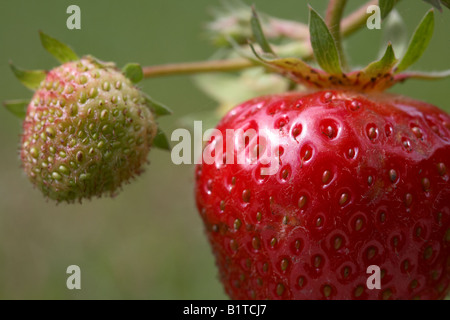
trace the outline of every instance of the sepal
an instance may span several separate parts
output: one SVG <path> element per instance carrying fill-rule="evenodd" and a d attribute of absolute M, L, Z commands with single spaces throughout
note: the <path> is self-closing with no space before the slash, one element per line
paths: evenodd
<path fill-rule="evenodd" d="M 149 107 L 153 112 L 156 117 L 164 116 L 166 115 L 170 115 L 173 113 L 172 110 L 163 104 L 155 100 L 148 95 L 146 94 L 144 94 L 147 104 Z"/>
<path fill-rule="evenodd" d="M 382 19 L 384 20 L 394 8 L 398 1 L 399 0 L 379 0 L 379 4 L 381 16 Z"/>
<path fill-rule="evenodd" d="M 17 67 L 11 62 L 10 63 L 10 67 L 12 71 L 18 80 L 26 87 L 34 91 L 34 90 L 38 89 L 41 83 L 45 78 L 47 74 L 47 72 L 43 70 L 24 70 Z"/>
<path fill-rule="evenodd" d="M 406 70 L 420 58 L 427 47 L 432 37 L 434 29 L 434 10 L 430 9 L 426 14 L 415 31 L 411 39 L 407 50 L 405 54 L 400 62 L 396 68 L 396 73 Z"/>
<path fill-rule="evenodd" d="M 29 100 L 25 100 L 21 99 L 19 100 L 14 100 L 4 101 L 3 104 L 6 108 L 9 111 L 14 115 L 19 118 L 19 119 L 24 120 L 26 115 L 27 109 L 29 102 Z"/>
<path fill-rule="evenodd" d="M 139 64 L 135 63 L 129 63 L 123 67 L 122 72 L 124 75 L 134 83 L 136 83 L 140 82 L 143 78 L 143 72 L 142 68 Z"/>
<path fill-rule="evenodd" d="M 159 127 L 156 135 L 153 141 L 153 146 L 157 148 L 165 150 L 170 151 L 171 149 L 168 139 L 164 132 L 163 132 Z"/>
<path fill-rule="evenodd" d="M 40 36 L 41 42 L 44 48 L 54 57 L 61 63 L 65 63 L 67 62 L 79 60 L 79 58 L 77 55 L 70 47 L 56 39 L 51 37 L 41 31 L 39 32 Z"/>
<path fill-rule="evenodd" d="M 342 73 L 342 70 L 338 52 L 335 41 L 325 22 L 315 10 L 310 7 L 309 24 L 311 43 L 316 60 L 323 70 L 330 74 L 336 75 Z"/>
<path fill-rule="evenodd" d="M 252 32 L 256 42 L 257 42 L 263 51 L 263 52 L 268 53 L 275 55 L 275 52 L 274 52 L 266 38 L 262 29 L 260 21 L 254 6 L 252 6 L 252 13 L 251 20 L 250 20 Z"/>

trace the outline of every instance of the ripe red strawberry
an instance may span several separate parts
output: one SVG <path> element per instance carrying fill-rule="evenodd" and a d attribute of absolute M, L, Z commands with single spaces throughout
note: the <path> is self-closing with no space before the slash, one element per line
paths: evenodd
<path fill-rule="evenodd" d="M 342 299 L 372 299 L 381 298 L 406 299 L 417 297 L 426 299 L 443 297 L 449 286 L 450 250 L 450 186 L 447 169 L 450 165 L 450 117 L 435 107 L 424 103 L 396 96 L 382 95 L 366 95 L 335 89 L 306 95 L 295 93 L 257 98 L 242 104 L 226 115 L 217 127 L 223 134 L 226 146 L 226 129 L 279 129 L 280 167 L 276 175 L 260 176 L 260 165 L 227 164 L 222 167 L 204 164 L 197 168 L 197 201 L 217 262 L 226 291 L 234 299 L 256 298 L 311 299 L 331 298 Z M 366 268 L 371 265 L 379 265 L 382 271 L 381 290 L 366 289 Z"/>
<path fill-rule="evenodd" d="M 421 38 L 426 38 L 424 29 L 432 24 L 432 12 L 427 14 L 415 35 L 403 60 L 398 64 L 390 44 L 383 58 L 360 71 L 345 73 L 341 71 L 336 53 L 330 49 L 334 44 L 330 33 L 327 45 L 317 44 L 327 36 L 325 23 L 311 10 L 310 23 L 313 50 L 319 62 L 327 71 L 314 69 L 299 59 L 285 58 L 261 61 L 315 90 L 259 97 L 237 106 L 224 117 L 217 126 L 224 140 L 211 139 L 204 149 L 209 152 L 219 144 L 237 150 L 234 159 L 215 152 L 215 163 L 204 162 L 196 167 L 196 200 L 219 270 L 221 280 L 228 295 L 234 299 L 437 299 L 444 298 L 450 287 L 450 116 L 435 106 L 408 98 L 381 92 L 386 88 L 413 75 L 400 73 L 417 58 L 416 51 L 422 50 Z M 280 166 L 275 175 L 261 175 L 261 158 L 254 164 L 235 161 L 245 153 L 247 157 L 268 146 L 280 148 L 276 159 Z M 247 140 L 243 149 L 236 138 L 226 133 L 230 130 L 253 129 L 260 133 L 275 129 L 279 133 Z M 381 269 L 381 289 L 369 289 L 366 284 L 369 276 L 366 269 L 373 264 Z M 328 48 L 327 56 L 322 53 L 323 48 Z"/>

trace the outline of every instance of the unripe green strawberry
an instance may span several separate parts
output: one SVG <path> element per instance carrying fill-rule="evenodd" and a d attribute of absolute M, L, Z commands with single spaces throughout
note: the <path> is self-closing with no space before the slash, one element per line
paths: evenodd
<path fill-rule="evenodd" d="M 59 202 L 64 201 L 71 202 L 94 196 L 101 196 L 105 194 L 114 195 L 120 186 L 143 171 L 143 166 L 147 161 L 147 156 L 157 131 L 157 125 L 143 93 L 111 63 L 105 64 L 90 57 L 85 57 L 79 60 L 68 62 L 48 72 L 45 78 L 41 83 L 28 106 L 23 128 L 21 155 L 24 171 L 36 187 L 40 189 L 46 196 Z"/>

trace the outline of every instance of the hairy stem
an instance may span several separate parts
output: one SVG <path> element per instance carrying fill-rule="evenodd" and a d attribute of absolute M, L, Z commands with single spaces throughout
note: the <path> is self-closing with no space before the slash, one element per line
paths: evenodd
<path fill-rule="evenodd" d="M 327 10 L 325 20 L 328 27 L 336 43 L 336 46 L 339 54 L 341 65 L 344 70 L 348 69 L 347 59 L 342 45 L 341 28 L 341 22 L 344 10 L 348 0 L 330 0 Z"/>
<path fill-rule="evenodd" d="M 253 67 L 257 64 L 244 58 L 234 58 L 236 59 L 222 60 L 215 60 L 195 62 L 179 63 L 175 63 L 143 67 L 144 78 L 182 74 L 189 74 L 213 72 L 227 72 L 240 70 Z"/>

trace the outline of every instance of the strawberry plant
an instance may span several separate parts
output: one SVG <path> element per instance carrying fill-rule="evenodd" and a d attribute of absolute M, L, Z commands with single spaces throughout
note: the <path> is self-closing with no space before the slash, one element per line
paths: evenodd
<path fill-rule="evenodd" d="M 42 46 L 62 64 L 49 71 L 20 69 L 11 63 L 11 70 L 23 84 L 34 91 L 32 99 L 5 101 L 5 106 L 23 121 L 20 151 L 21 166 L 29 179 L 48 199 L 71 203 L 105 195 L 115 195 L 121 187 L 143 171 L 151 147 L 171 150 L 168 141 L 157 123 L 157 118 L 171 113 L 168 108 L 150 98 L 136 86 L 142 79 L 173 74 L 203 74 L 194 78 L 200 88 L 220 102 L 220 108 L 209 116 L 216 129 L 204 146 L 201 163 L 195 167 L 195 200 L 226 292 L 231 299 L 443 299 L 450 289 L 450 116 L 438 107 L 409 97 L 387 93 L 388 88 L 409 79 L 432 80 L 450 77 L 450 71 L 428 72 L 409 71 L 410 67 L 420 58 L 431 40 L 434 27 L 434 10 L 427 12 L 403 50 L 393 40 L 384 46 L 380 58 L 361 68 L 353 68 L 348 64 L 343 39 L 365 26 L 368 16 L 365 5 L 343 18 L 346 0 L 330 0 L 324 19 L 310 6 L 308 24 L 274 18 L 236 2 L 220 13 L 208 28 L 214 44 L 222 48 L 219 60 L 143 67 L 132 62 L 119 70 L 115 64 L 89 56 L 80 57 L 66 45 L 41 32 Z M 398 14 L 395 10 L 396 1 L 382 0 L 367 3 L 378 4 L 384 21 Z M 380 289 L 368 288 L 366 271 L 375 265 L 379 269 Z M 262 161 L 264 152 L 269 152 L 276 171 L 268 173 L 268 164 Z M 428 1 L 439 10 L 449 6 L 448 1 Z M 242 139 L 227 132 L 257 132 Z M 233 146 L 231 154 L 218 148 Z M 241 71 L 236 76 L 217 72 Z"/>

